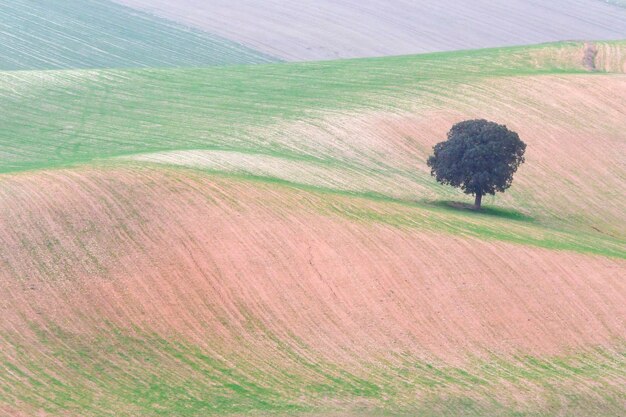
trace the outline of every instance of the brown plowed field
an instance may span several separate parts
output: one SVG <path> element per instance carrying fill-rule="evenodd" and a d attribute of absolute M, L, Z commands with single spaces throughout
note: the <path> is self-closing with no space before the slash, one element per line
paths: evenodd
<path fill-rule="evenodd" d="M 121 168 L 86 169 L 4 177 L 0 201 L 1 259 L 6 266 L 1 273 L 3 331 L 23 331 L 26 322 L 54 322 L 79 333 L 91 333 L 107 320 L 121 327 L 154 331 L 163 336 L 182 336 L 195 343 L 222 350 L 222 343 L 234 348 L 243 339 L 252 344 L 263 341 L 268 335 L 245 331 L 250 321 L 280 338 L 318 353 L 330 360 L 352 361 L 404 352 L 451 361 L 486 352 L 502 354 L 526 353 L 539 355 L 565 353 L 577 347 L 609 345 L 624 336 L 626 311 L 625 264 L 623 260 L 454 236 L 444 233 L 394 227 L 372 221 L 350 220 L 329 211 L 333 206 L 349 204 L 383 214 L 394 212 L 386 203 L 337 195 L 326 196 L 281 186 L 168 170 Z M 426 215 L 416 207 L 415 216 Z"/>

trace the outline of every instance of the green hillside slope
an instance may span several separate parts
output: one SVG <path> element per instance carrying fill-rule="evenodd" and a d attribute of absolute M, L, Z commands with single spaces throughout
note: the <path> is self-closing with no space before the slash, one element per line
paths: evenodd
<path fill-rule="evenodd" d="M 560 74 L 581 74 L 587 72 L 582 63 L 582 43 L 561 44 L 382 58 L 231 68 L 114 70 L 0 73 L 0 112 L 1 116 L 0 148 L 5 156 L 0 162 L 0 172 L 49 167 L 99 158 L 161 150 L 214 148 L 285 151 L 276 144 L 260 144 L 244 130 L 251 127 L 267 126 L 280 122 L 319 116 L 328 111 L 359 111 L 410 108 L 413 102 L 434 104 L 452 95 L 461 85 L 497 77 Z M 623 49 L 626 43 L 606 43 L 607 48 Z"/>
<path fill-rule="evenodd" d="M 49 0 L 43 1 L 21 0 L 0 0 L 0 70 L 14 70 L 82 68 L 201 66 L 269 62 L 274 60 L 268 56 L 217 36 L 194 30 L 123 7 L 106 0 Z"/>
<path fill-rule="evenodd" d="M 625 61 L 624 42 L 597 44 L 596 74 L 583 66 L 584 44 L 572 43 L 387 58 L 310 63 L 197 69 L 156 69 L 0 73 L 0 153 L 0 172 L 57 167 L 122 156 L 147 161 L 250 174 L 347 191 L 372 192 L 403 199 L 452 198 L 459 193 L 435 185 L 424 167 L 429 146 L 442 137 L 453 122 L 463 117 L 489 117 L 514 126 L 533 144 L 529 151 L 541 155 L 563 153 L 558 163 L 534 164 L 518 190 L 507 194 L 501 202 L 537 208 L 551 218 L 568 219 L 581 225 L 581 212 L 593 227 L 622 234 L 616 226 L 623 215 L 619 196 L 606 202 L 600 197 L 614 192 L 621 177 L 607 174 L 607 167 L 619 173 L 624 169 L 615 151 L 624 146 L 620 117 L 599 108 L 620 109 L 623 99 L 624 75 L 601 73 L 622 70 Z M 607 158 L 604 166 L 596 168 L 599 183 L 587 190 L 595 204 L 583 203 L 572 193 L 574 182 L 582 184 L 581 157 Z M 553 193 L 550 207 L 533 189 L 544 183 L 546 172 L 553 172 L 549 179 L 556 190 L 570 190 Z M 592 137 L 597 143 L 590 149 L 582 149 Z M 583 123 L 592 113 L 596 123 Z"/>

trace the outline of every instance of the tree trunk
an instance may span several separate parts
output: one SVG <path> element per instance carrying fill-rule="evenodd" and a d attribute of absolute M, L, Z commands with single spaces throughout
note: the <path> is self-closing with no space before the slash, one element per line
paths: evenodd
<path fill-rule="evenodd" d="M 479 210 L 481 209 L 481 205 L 482 195 L 481 193 L 476 193 L 475 198 L 474 210 Z"/>

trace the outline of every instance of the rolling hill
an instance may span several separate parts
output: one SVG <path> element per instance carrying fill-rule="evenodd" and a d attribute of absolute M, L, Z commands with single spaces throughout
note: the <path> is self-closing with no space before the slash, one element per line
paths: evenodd
<path fill-rule="evenodd" d="M 626 196 L 626 45 L 625 41 L 584 43 L 573 42 L 406 56 L 321 62 L 204 68 L 118 69 L 0 72 L 0 346 L 0 412 L 9 415 L 93 416 L 215 415 L 430 416 L 619 416 L 625 413 L 626 261 Z M 510 191 L 488 201 L 482 214 L 457 207 L 468 197 L 434 183 L 424 163 L 432 147 L 457 120 L 482 116 L 509 125 L 528 143 L 527 163 L 521 168 Z"/>
<path fill-rule="evenodd" d="M 555 415 L 566 409 L 568 415 L 620 415 L 623 411 L 624 362 L 623 349 L 624 313 L 623 250 L 612 257 L 579 254 L 574 250 L 549 250 L 530 243 L 512 243 L 483 231 L 491 228 L 514 234 L 519 230 L 548 238 L 552 232 L 522 220 L 482 217 L 441 209 L 301 189 L 265 181 L 143 166 L 63 169 L 2 179 L 2 261 L 6 267 L 0 281 L 2 296 L 2 401 L 8 414 L 20 409 L 28 415 L 43 409 L 49 415 L 248 415 L 252 413 L 333 415 L 339 411 L 351 415 Z"/>
<path fill-rule="evenodd" d="M 218 36 L 192 29 L 127 8 L 106 0 L 48 0 L 44 1 L 18 0 L 0 0 L 0 70 L 33 70 L 83 68 L 179 67 L 274 62 L 274 58 Z"/>
<path fill-rule="evenodd" d="M 4 156 L 0 164 L 0 172 L 49 168 L 112 158 L 123 158 L 270 177 L 302 184 L 356 192 L 374 192 L 388 197 L 418 200 L 453 197 L 460 194 L 434 185 L 424 165 L 427 154 L 454 121 L 466 117 L 486 117 L 499 120 L 520 131 L 537 158 L 558 157 L 531 164 L 516 190 L 500 198 L 525 210 L 545 205 L 537 214 L 546 213 L 546 217 L 593 225 L 609 233 L 618 233 L 624 199 L 618 190 L 623 179 L 619 174 L 623 168 L 622 109 L 624 105 L 624 42 L 595 44 L 572 43 L 400 57 L 298 64 L 196 69 L 154 69 L 0 73 L 0 111 L 3 116 L 0 144 Z M 596 48 L 595 72 L 590 73 L 582 61 L 588 48 Z M 546 208 L 539 184 L 550 184 L 550 205 Z M 586 199 L 577 199 L 573 189 L 586 192 Z"/>
<path fill-rule="evenodd" d="M 618 7 L 624 1 L 582 0 L 514 0 L 504 1 L 482 0 L 441 1 L 435 0 L 370 0 L 366 1 L 346 0 L 264 0 L 261 8 L 257 0 L 176 0 L 114 0 L 120 3 L 228 38 L 269 54 L 290 61 L 298 61 L 411 54 L 430 52 L 532 44 L 568 40 L 607 39 L 623 39 L 626 35 L 626 11 Z"/>

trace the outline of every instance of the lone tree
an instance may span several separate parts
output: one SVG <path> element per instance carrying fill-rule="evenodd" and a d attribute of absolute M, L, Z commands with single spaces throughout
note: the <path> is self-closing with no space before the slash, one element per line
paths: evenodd
<path fill-rule="evenodd" d="M 433 146 L 434 154 L 428 158 L 427 164 L 431 169 L 431 175 L 436 177 L 438 182 L 460 188 L 467 194 L 475 195 L 475 209 L 480 209 L 482 196 L 486 194 L 494 195 L 496 191 L 503 192 L 512 185 L 513 176 L 520 164 L 524 162 L 524 156 L 526 145 L 515 132 L 509 130 L 506 126 L 483 120 L 469 120 L 455 124 L 448 133 L 448 139 Z"/>

